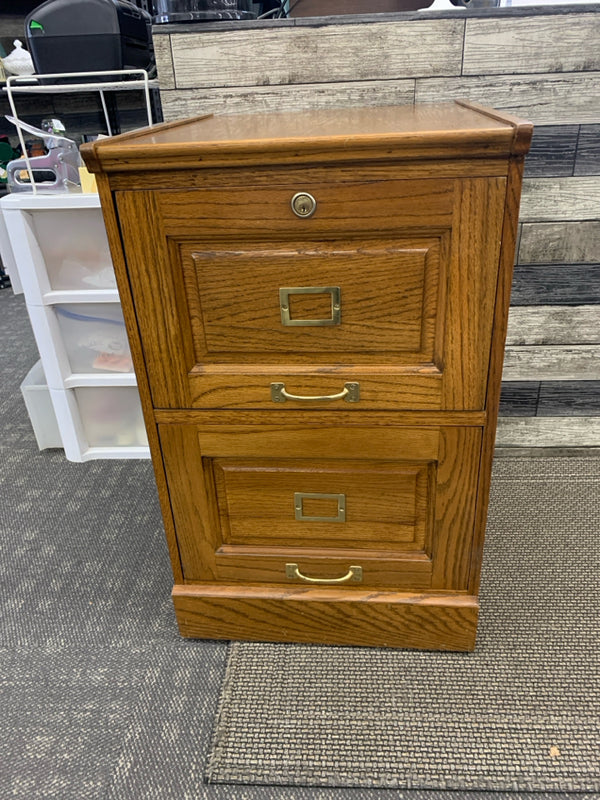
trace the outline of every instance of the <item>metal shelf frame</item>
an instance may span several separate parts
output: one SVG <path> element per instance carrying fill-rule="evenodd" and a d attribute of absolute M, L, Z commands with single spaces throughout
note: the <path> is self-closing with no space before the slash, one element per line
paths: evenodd
<path fill-rule="evenodd" d="M 158 79 L 150 79 L 147 71 L 142 69 L 120 70 L 62 73 L 47 73 L 36 75 L 7 77 L 6 84 L 3 90 L 7 95 L 13 118 L 19 119 L 15 101 L 15 94 L 58 94 L 99 92 L 102 107 L 109 136 L 113 135 L 105 94 L 108 91 L 124 91 L 143 90 L 145 98 L 148 126 L 153 127 L 152 108 L 150 90 L 159 88 Z M 17 132 L 25 163 L 29 175 L 33 193 L 38 193 L 26 147 L 22 128 L 17 124 Z M 116 80 L 99 80 L 103 77 L 108 78 L 112 77 Z M 76 79 L 97 79 L 81 82 Z M 76 82 L 65 84 L 64 80 Z"/>

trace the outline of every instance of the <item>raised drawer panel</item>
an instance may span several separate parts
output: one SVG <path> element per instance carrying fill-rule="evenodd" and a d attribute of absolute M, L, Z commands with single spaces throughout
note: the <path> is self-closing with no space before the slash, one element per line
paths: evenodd
<path fill-rule="evenodd" d="M 430 465 L 423 463 L 363 461 L 345 463 L 336 460 L 320 461 L 290 461 L 286 459 L 226 460 L 214 459 L 213 464 L 217 500 L 224 543 L 231 545 L 255 545 L 308 548 L 367 548 L 371 550 L 392 551 L 399 546 L 404 550 L 426 551 L 429 547 L 430 515 L 427 511 L 430 491 Z"/>
<path fill-rule="evenodd" d="M 392 362 L 401 352 L 403 359 L 416 364 L 434 363 L 437 309 L 445 303 L 446 263 L 440 265 L 440 252 L 443 248 L 447 263 L 447 242 L 434 237 L 421 239 L 352 241 L 346 244 L 309 242 L 296 246 L 245 247 L 221 251 L 183 248 L 183 266 L 194 273 L 198 290 L 189 282 L 188 302 L 193 311 L 196 357 L 201 362 L 216 358 L 222 361 L 244 358 L 259 363 L 281 361 L 282 354 L 294 361 L 302 360 L 351 363 L 360 356 L 362 363 Z"/>

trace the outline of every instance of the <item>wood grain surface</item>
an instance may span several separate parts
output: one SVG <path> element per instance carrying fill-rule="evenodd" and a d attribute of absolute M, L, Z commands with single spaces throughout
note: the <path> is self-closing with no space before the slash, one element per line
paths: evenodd
<path fill-rule="evenodd" d="M 305 547 L 382 550 L 391 552 L 401 550 L 426 552 L 430 545 L 426 540 L 430 528 L 429 515 L 431 508 L 429 468 L 423 463 L 363 461 L 341 463 L 337 461 L 308 461 L 271 458 L 260 460 L 213 459 L 213 469 L 224 543 L 231 545 L 296 547 L 300 554 Z M 300 514 L 304 517 L 322 517 L 322 521 L 297 519 L 294 498 L 297 493 L 312 495 L 300 501 Z M 339 497 L 343 497 L 344 519 L 338 520 Z"/>
<path fill-rule="evenodd" d="M 274 86 L 266 85 L 239 87 L 208 88 L 201 86 L 191 89 L 161 90 L 161 100 L 165 120 L 174 120 L 210 112 L 222 114 L 263 113 L 283 111 L 291 112 L 309 109 L 326 109 L 344 107 L 368 106 L 377 107 L 413 103 L 415 93 L 415 81 L 411 79 L 381 80 L 311 84 L 295 84 L 291 90 L 289 85 Z"/>
<path fill-rule="evenodd" d="M 228 250 L 190 248 L 183 256 L 184 268 L 193 270 L 195 287 L 190 278 L 188 295 L 190 308 L 197 309 L 198 327 L 195 336 L 197 359 L 203 362 L 231 354 L 232 358 L 264 362 L 283 353 L 305 354 L 313 361 L 353 363 L 359 358 L 365 364 L 399 351 L 413 354 L 416 362 L 434 362 L 438 302 L 444 305 L 446 296 L 440 290 L 440 252 L 439 239 L 401 240 L 392 238 L 387 241 L 368 240 L 343 243 L 314 242 L 267 248 Z M 289 290 L 286 301 L 292 326 L 282 322 L 280 287 Z M 338 289 L 340 321 L 334 324 L 334 293 L 326 291 L 329 286 Z M 330 326 L 299 324 L 318 320 L 332 321 Z M 304 294 L 308 288 L 321 288 L 319 293 Z"/>
<path fill-rule="evenodd" d="M 600 263 L 600 221 L 578 221 L 571 222 L 527 223 L 523 224 L 518 253 L 518 264 L 541 264 Z"/>
<path fill-rule="evenodd" d="M 511 299 L 511 304 L 518 307 L 547 305 L 554 306 L 587 306 L 600 304 L 600 264 L 531 264 L 529 265 L 517 265 L 515 269 Z"/>
<path fill-rule="evenodd" d="M 600 416 L 600 380 L 591 380 L 575 382 L 554 381 L 542 382 L 540 386 L 537 416 L 559 416 L 563 417 L 576 416 Z"/>
<path fill-rule="evenodd" d="M 557 417 L 518 418 L 514 417 L 499 419 L 497 442 L 498 447 L 533 447 L 537 448 L 552 447 L 600 447 L 600 417 Z"/>
<path fill-rule="evenodd" d="M 542 222 L 549 221 L 553 222 L 574 220 L 581 221 L 598 219 L 600 204 L 600 176 L 591 177 L 547 178 L 529 178 L 523 182 L 520 220 L 524 223 L 537 221 Z"/>
<path fill-rule="evenodd" d="M 600 175 L 600 125 L 582 125 L 580 129 L 574 173 L 575 176 L 588 175 Z"/>
<path fill-rule="evenodd" d="M 478 491 L 476 501 L 473 539 L 470 554 L 469 591 L 477 595 L 479 588 L 487 517 L 498 412 L 500 400 L 504 350 L 508 321 L 511 283 L 518 230 L 519 207 L 523 172 L 523 156 L 510 159 L 506 187 L 506 194 L 500 236 L 500 249 L 498 257 L 497 276 L 493 308 L 490 312 L 493 321 L 491 349 L 486 375 L 487 389 L 486 396 L 487 424 L 483 430 L 481 456 L 478 477 Z"/>
<path fill-rule="evenodd" d="M 525 308 L 513 307 L 510 312 L 507 345 L 549 345 L 600 344 L 600 305 L 586 305 L 577 307 L 549 306 L 541 306 Z"/>
<path fill-rule="evenodd" d="M 173 62 L 170 36 L 153 36 L 153 43 L 157 68 L 157 73 L 160 83 L 161 95 L 163 90 L 175 88 L 175 75 Z"/>
<path fill-rule="evenodd" d="M 226 116 L 165 126 L 89 146 L 84 153 L 95 169 L 113 174 L 120 229 L 110 233 L 123 242 L 128 262 L 127 278 L 143 353 L 159 439 L 152 452 L 164 470 L 183 581 L 173 593 L 183 634 L 468 649 L 474 647 L 478 579 L 487 503 L 523 160 L 532 126 L 507 114 L 461 102 L 438 107 L 341 111 L 324 114 Z M 327 287 L 340 285 L 341 323 L 304 332 L 282 324 L 281 302 L 294 320 L 325 316 L 333 310 Z M 303 395 L 336 395 L 352 379 L 360 384 L 360 404 L 306 400 Z M 289 203 L 300 190 L 316 197 L 316 211 L 308 220 L 297 217 Z M 288 392 L 287 410 L 272 403 L 270 382 L 283 382 Z M 318 288 L 314 295 L 282 299 L 279 288 Z M 137 174 L 159 176 L 157 184 L 135 183 Z M 313 582 L 328 583 L 323 594 L 304 588 Z M 189 182 L 184 185 L 169 177 L 174 167 Z M 363 570 L 360 583 L 349 580 L 357 564 Z M 435 176 L 437 158 L 449 176 Z M 345 513 L 337 519 L 341 495 Z"/>
<path fill-rule="evenodd" d="M 388 592 L 362 593 L 340 589 L 324 591 L 316 589 L 262 589 L 258 587 L 221 586 L 174 586 L 172 594 L 181 635 L 194 638 L 255 640 L 264 641 L 286 641 L 327 644 L 401 647 L 440 650 L 474 650 L 478 613 L 477 598 L 467 596 L 415 595 Z"/>
<path fill-rule="evenodd" d="M 600 122 L 600 72 L 576 72 L 555 74 L 539 72 L 535 74 L 503 76 L 463 77 L 459 80 L 452 78 L 416 79 L 415 102 L 424 103 L 446 101 L 450 98 L 468 98 L 531 120 L 536 125 L 595 123 Z"/>
<path fill-rule="evenodd" d="M 160 425 L 160 432 L 185 578 L 189 580 L 208 580 L 285 583 L 285 562 L 300 563 L 309 576 L 323 578 L 345 574 L 350 563 L 364 567 L 363 586 L 397 586 L 413 588 L 464 589 L 468 578 L 477 486 L 481 432 L 479 428 L 313 428 L 307 420 L 303 426 L 240 426 Z M 295 491 L 347 494 L 346 520 L 342 523 L 312 523 L 295 520 L 294 497 Z M 390 487 L 399 483 L 403 486 L 397 497 Z"/>
<path fill-rule="evenodd" d="M 462 75 L 518 74 L 552 72 L 574 72 L 600 70 L 600 16 L 562 16 L 498 19 L 467 19 L 466 25 Z"/>
<path fill-rule="evenodd" d="M 518 416 L 516 417 L 536 416 L 538 404 L 538 397 L 540 390 L 540 381 L 503 381 L 502 386 L 499 413 L 499 417 Z"/>
<path fill-rule="evenodd" d="M 327 82 L 371 80 L 381 78 L 382 56 L 385 52 L 385 76 L 390 79 L 413 77 L 419 75 L 460 75 L 464 23 L 461 19 L 417 22 L 406 22 L 402 25 L 389 25 L 385 22 L 364 24 L 359 27 L 331 26 L 310 29 L 295 27 L 273 30 L 233 31 L 178 35 L 172 37 L 172 51 L 177 87 L 181 89 L 197 87 L 249 86 L 323 83 L 325 75 Z M 430 57 L 431 52 L 437 53 L 436 60 Z"/>
<path fill-rule="evenodd" d="M 506 347 L 503 376 L 504 380 L 590 380 L 597 379 L 600 373 L 600 344 L 582 345 L 512 346 Z"/>
<path fill-rule="evenodd" d="M 565 125 L 535 126 L 530 151 L 525 162 L 525 177 L 568 177 L 573 175 L 575 161 L 580 133 L 580 127 L 595 127 L 593 126 Z"/>

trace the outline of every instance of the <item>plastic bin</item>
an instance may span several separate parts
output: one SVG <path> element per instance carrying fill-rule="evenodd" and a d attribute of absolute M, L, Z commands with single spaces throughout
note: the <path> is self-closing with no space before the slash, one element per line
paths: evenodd
<path fill-rule="evenodd" d="M 51 448 L 62 448 L 63 445 L 57 421 L 42 365 L 40 360 L 34 364 L 21 384 L 21 390 L 38 446 L 40 450 Z"/>
<path fill-rule="evenodd" d="M 108 447 L 147 446 L 148 442 L 137 387 L 81 387 L 74 390 L 80 413 L 82 425 L 90 447 Z"/>
<path fill-rule="evenodd" d="M 115 303 L 96 304 L 79 304 L 57 305 L 53 307 L 60 330 L 62 339 L 70 365 L 72 373 L 112 372 L 127 373 L 134 372 L 121 306 Z"/>
<path fill-rule="evenodd" d="M 98 289 L 116 289 L 116 282 L 101 210 L 97 208 L 76 208 L 78 209 L 36 210 L 32 212 L 32 223 L 35 230 L 35 235 L 44 259 L 50 285 L 53 290 Z"/>

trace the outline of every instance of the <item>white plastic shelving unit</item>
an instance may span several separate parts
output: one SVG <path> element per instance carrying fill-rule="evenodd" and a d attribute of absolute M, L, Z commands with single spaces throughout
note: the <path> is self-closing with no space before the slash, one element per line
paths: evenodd
<path fill-rule="evenodd" d="M 0 205 L 6 231 L 3 244 L 3 256 L 7 247 L 11 249 L 12 262 L 17 268 L 66 457 L 77 462 L 103 458 L 149 458 L 149 451 L 138 392 L 98 196 L 94 194 L 40 194 L 18 193 L 1 198 Z"/>

